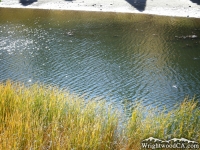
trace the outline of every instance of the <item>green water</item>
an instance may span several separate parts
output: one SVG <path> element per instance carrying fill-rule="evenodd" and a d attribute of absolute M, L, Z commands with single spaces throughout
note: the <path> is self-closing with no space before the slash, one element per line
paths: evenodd
<path fill-rule="evenodd" d="M 10 79 L 30 84 L 37 82 L 56 85 L 69 91 L 80 95 L 84 94 L 86 98 L 100 97 L 106 99 L 109 103 L 113 103 L 116 108 L 123 109 L 123 107 L 131 108 L 134 107 L 134 102 L 141 102 L 146 106 L 151 106 L 161 108 L 164 106 L 168 109 L 172 108 L 176 103 L 180 103 L 186 96 L 200 98 L 200 19 L 167 17 L 147 15 L 114 13 L 90 12 L 64 11 L 24 9 L 6 9 L 0 8 L 0 81 L 4 81 Z"/>

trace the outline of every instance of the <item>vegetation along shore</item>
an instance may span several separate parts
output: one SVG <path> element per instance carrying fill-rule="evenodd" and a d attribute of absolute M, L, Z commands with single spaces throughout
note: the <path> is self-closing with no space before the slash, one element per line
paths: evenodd
<path fill-rule="evenodd" d="M 29 149 L 40 150 L 44 149 L 59 150 L 73 149 L 80 150 L 103 150 L 140 149 L 141 143 L 142 140 L 150 137 L 158 138 L 164 140 L 175 138 L 186 138 L 200 143 L 200 110 L 197 101 L 193 100 L 185 99 L 181 105 L 168 113 L 164 112 L 157 113 L 152 111 L 146 112 L 145 108 L 139 105 L 134 109 L 130 118 L 122 124 L 120 121 L 121 114 L 115 110 L 111 106 L 107 106 L 104 102 L 91 100 L 87 101 L 80 97 L 59 89 L 55 87 L 36 84 L 27 87 L 20 83 L 9 81 L 0 84 L 0 150 L 24 150 Z"/>

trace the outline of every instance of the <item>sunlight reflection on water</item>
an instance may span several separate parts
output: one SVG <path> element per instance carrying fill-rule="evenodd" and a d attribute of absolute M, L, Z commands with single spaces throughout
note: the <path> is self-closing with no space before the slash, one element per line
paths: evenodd
<path fill-rule="evenodd" d="M 94 13 L 70 11 L 58 11 L 36 10 L 0 9 L 0 80 L 3 81 L 10 79 L 27 83 L 32 83 L 39 82 L 56 85 L 81 95 L 84 93 L 86 98 L 101 97 L 114 104 L 116 108 L 126 107 L 131 109 L 136 101 L 142 102 L 146 106 L 152 106 L 162 108 L 165 104 L 168 110 L 173 107 L 175 103 L 180 103 L 186 95 L 193 97 L 196 93 L 196 98 L 200 99 L 200 19 L 193 19 L 166 17 L 162 17 L 147 15 L 124 14 L 118 13 Z M 176 38 L 195 34 L 198 38 Z"/>

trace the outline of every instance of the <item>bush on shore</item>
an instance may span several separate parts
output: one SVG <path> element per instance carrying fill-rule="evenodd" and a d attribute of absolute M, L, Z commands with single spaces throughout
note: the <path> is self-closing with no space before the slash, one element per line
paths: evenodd
<path fill-rule="evenodd" d="M 121 114 L 115 110 L 111 106 L 107 106 L 104 102 L 91 100 L 87 102 L 82 98 L 61 90 L 55 87 L 35 84 L 29 87 L 24 86 L 23 84 L 8 81 L 5 83 L 0 83 L 0 149 L 13 150 L 21 150 L 30 149 L 39 150 L 43 149 L 60 150 L 72 149 L 83 150 L 103 150 L 140 149 L 140 144 L 143 139 L 150 137 L 159 138 L 165 140 L 171 138 L 185 138 L 196 141 L 200 143 L 200 110 L 195 100 L 190 100 L 186 99 L 178 108 L 167 113 L 161 112 L 158 114 L 152 111 L 147 111 L 141 106 L 136 107 L 133 111 L 131 116 L 126 123 L 119 123 Z"/>

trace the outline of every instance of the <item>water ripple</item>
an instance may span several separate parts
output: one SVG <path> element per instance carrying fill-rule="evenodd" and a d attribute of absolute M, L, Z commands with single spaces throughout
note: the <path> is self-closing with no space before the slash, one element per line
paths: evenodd
<path fill-rule="evenodd" d="M 199 28 L 200 20 L 190 19 L 147 16 L 141 17 L 130 17 L 131 14 L 117 14 L 111 16 L 105 14 L 101 15 L 87 14 L 83 18 L 74 16 L 72 12 L 61 16 L 43 11 L 38 11 L 36 14 L 28 16 L 29 20 L 25 17 L 13 19 L 12 14 L 6 11 L 7 17 L 0 15 L 0 80 L 3 81 L 10 79 L 20 81 L 27 83 L 41 82 L 56 85 L 75 93 L 83 95 L 87 98 L 101 97 L 114 104 L 117 108 L 126 107 L 131 110 L 135 105 L 135 101 L 140 102 L 145 106 L 149 106 L 158 107 L 161 111 L 165 105 L 167 109 L 173 108 L 176 103 L 181 102 L 186 95 L 200 97 L 199 93 L 200 87 L 200 69 L 199 65 L 200 51 L 200 44 L 199 39 L 194 40 L 190 39 L 178 39 L 174 36 L 190 35 L 194 33 L 200 37 L 200 31 L 195 29 Z M 128 105 L 125 104 L 124 100 L 128 101 Z"/>

